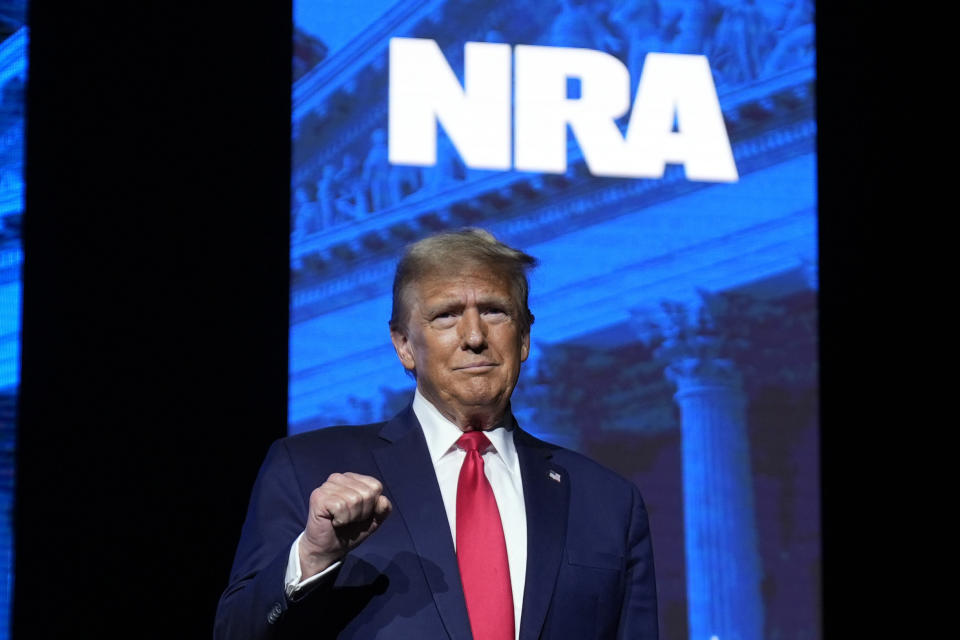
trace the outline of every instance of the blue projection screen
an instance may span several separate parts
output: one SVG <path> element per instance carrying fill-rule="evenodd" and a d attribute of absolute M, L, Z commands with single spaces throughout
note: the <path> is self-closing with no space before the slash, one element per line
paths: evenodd
<path fill-rule="evenodd" d="M 674 640 L 820 639 L 820 546 L 818 437 L 816 132 L 813 3 L 801 0 L 743 3 L 678 0 L 615 1 L 408 0 L 354 4 L 300 0 L 295 3 L 293 122 L 289 432 L 384 420 L 408 404 L 414 387 L 392 352 L 387 327 L 393 266 L 404 245 L 440 230 L 479 226 L 541 260 L 531 279 L 532 347 L 512 403 L 521 426 L 544 439 L 582 452 L 636 482 L 648 503 L 656 558 L 662 637 Z"/>
<path fill-rule="evenodd" d="M 0 640 L 8 639 L 13 575 L 13 523 L 17 396 L 20 378 L 21 272 L 23 257 L 21 235 L 21 224 L 24 206 L 24 125 L 28 35 L 25 0 L 15 0 L 0 3 Z"/>

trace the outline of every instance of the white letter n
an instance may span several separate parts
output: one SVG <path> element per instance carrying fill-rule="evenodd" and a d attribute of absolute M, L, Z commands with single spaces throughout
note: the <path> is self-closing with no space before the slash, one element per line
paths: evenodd
<path fill-rule="evenodd" d="M 510 168 L 511 152 L 510 100 L 511 82 L 511 50 L 509 45 L 503 44 L 467 42 L 464 46 L 464 88 L 460 84 L 435 41 L 427 39 L 391 38 L 389 48 L 389 125 L 388 132 L 389 162 L 396 164 L 431 166 L 436 164 L 437 122 L 441 124 L 467 166 L 479 169 L 506 170 Z"/>

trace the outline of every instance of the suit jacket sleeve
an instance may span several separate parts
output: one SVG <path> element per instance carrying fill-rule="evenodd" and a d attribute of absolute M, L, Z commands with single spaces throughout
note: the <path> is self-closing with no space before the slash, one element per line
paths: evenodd
<path fill-rule="evenodd" d="M 272 445 L 260 470 L 254 486 L 231 573 L 229 585 L 220 599 L 215 622 L 214 635 L 215 640 L 249 640 L 270 638 L 275 635 L 277 624 L 288 608 L 284 582 L 290 547 L 303 529 L 308 508 L 307 498 L 298 481 L 285 441 L 279 440 Z"/>
<path fill-rule="evenodd" d="M 617 637 L 622 640 L 658 640 L 658 622 L 657 599 L 653 558 L 649 522 L 643 501 L 638 489 L 633 486 L 632 495 L 633 501 L 630 526 L 627 535 L 626 586 Z"/>

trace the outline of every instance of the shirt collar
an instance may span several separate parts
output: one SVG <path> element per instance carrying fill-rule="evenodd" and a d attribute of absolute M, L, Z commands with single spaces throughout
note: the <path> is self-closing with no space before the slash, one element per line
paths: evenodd
<path fill-rule="evenodd" d="M 412 406 L 424 434 L 432 463 L 436 466 L 441 458 L 455 449 L 456 442 L 462 434 L 461 430 L 449 420 L 429 401 L 416 389 Z M 513 472 L 519 471 L 519 462 L 512 434 L 513 420 L 509 419 L 504 421 L 504 425 L 484 432 L 492 444 L 491 451 L 500 456 L 507 468 Z"/>

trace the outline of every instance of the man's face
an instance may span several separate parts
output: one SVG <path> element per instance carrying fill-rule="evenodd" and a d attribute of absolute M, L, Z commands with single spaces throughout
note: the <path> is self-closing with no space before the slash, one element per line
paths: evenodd
<path fill-rule="evenodd" d="M 393 331 L 391 336 L 398 355 L 405 368 L 415 370 L 420 393 L 463 430 L 490 428 L 503 416 L 519 374 L 520 365 L 529 354 L 529 332 L 520 332 L 520 311 L 511 297 L 509 279 L 486 268 L 467 269 L 458 274 L 429 276 L 412 285 L 406 293 L 408 316 L 404 331 Z"/>

